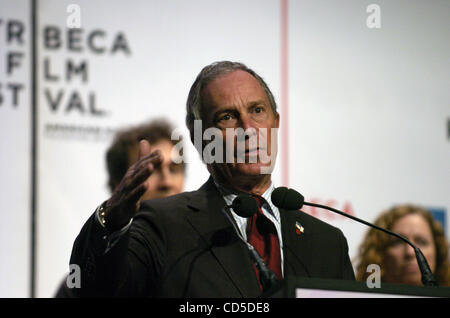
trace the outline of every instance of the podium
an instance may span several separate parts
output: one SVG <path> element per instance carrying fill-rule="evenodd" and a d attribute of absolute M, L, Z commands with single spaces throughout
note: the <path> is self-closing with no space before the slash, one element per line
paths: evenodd
<path fill-rule="evenodd" d="M 369 288 L 365 283 L 356 281 L 327 279 L 315 278 L 291 277 L 286 277 L 282 282 L 280 287 L 269 297 L 278 298 L 383 298 L 438 297 L 450 297 L 450 287 L 437 287 L 415 286 L 396 284 L 381 283 L 379 288 Z"/>

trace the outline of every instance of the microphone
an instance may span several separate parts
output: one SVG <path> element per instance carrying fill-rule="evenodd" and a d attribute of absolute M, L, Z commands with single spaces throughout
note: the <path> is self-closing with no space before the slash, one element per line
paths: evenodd
<path fill-rule="evenodd" d="M 285 187 L 278 187 L 272 192 L 271 199 L 273 204 L 280 208 L 291 210 L 299 210 L 303 205 L 307 205 L 326 209 L 354 220 L 398 238 L 410 245 L 414 250 L 416 257 L 416 259 L 420 269 L 422 277 L 422 281 L 425 286 L 438 286 L 437 282 L 433 274 L 425 257 L 419 248 L 407 239 L 401 235 L 378 226 L 338 210 L 327 206 L 313 203 L 305 202 L 303 195 L 296 191 Z"/>
<path fill-rule="evenodd" d="M 239 195 L 233 200 L 232 205 L 226 207 L 231 208 L 235 211 L 235 213 L 242 217 L 246 218 L 250 218 L 251 217 L 255 214 L 258 209 L 258 207 L 256 201 L 252 196 L 248 195 Z"/>
<path fill-rule="evenodd" d="M 249 218 L 253 216 L 258 209 L 257 203 L 253 197 L 249 195 L 238 195 L 233 201 L 231 205 L 228 205 L 223 208 L 222 211 L 226 217 L 233 226 L 237 235 L 242 242 L 244 242 L 248 249 L 251 258 L 257 268 L 259 272 L 260 280 L 263 289 L 263 293 L 268 293 L 278 287 L 278 280 L 275 275 L 267 266 L 265 262 L 253 246 L 244 239 L 240 231 L 225 209 L 233 208 L 234 212 L 240 216 L 245 218 Z"/>

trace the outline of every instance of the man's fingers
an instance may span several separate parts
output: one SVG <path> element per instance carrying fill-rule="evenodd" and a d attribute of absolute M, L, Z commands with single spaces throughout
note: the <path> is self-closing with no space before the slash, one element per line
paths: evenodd
<path fill-rule="evenodd" d="M 143 159 L 136 163 L 128 170 L 126 175 L 122 180 L 117 190 L 118 198 L 124 198 L 128 197 L 131 192 L 142 184 L 154 172 L 155 168 L 161 164 L 162 160 L 159 150 L 157 150 L 152 153 Z"/>
<path fill-rule="evenodd" d="M 144 139 L 139 141 L 139 146 L 138 159 L 139 161 L 142 157 L 143 158 L 151 153 L 151 148 L 150 143 L 146 140 Z"/>
<path fill-rule="evenodd" d="M 160 165 L 163 159 L 160 151 L 158 150 L 151 152 L 150 144 L 145 140 L 141 140 L 139 143 L 139 160 L 131 167 L 129 169 L 111 198 L 111 205 L 116 206 L 119 213 L 119 219 L 121 213 L 128 216 L 128 212 L 120 212 L 121 211 L 129 211 L 131 216 L 132 217 L 136 211 L 139 201 L 148 188 L 148 185 L 146 181 L 150 175 L 154 172 L 155 168 Z"/>
<path fill-rule="evenodd" d="M 130 193 L 126 199 L 127 205 L 135 207 L 142 196 L 146 191 L 147 189 L 147 183 L 143 183 L 135 189 Z"/>
<path fill-rule="evenodd" d="M 146 156 L 140 159 L 136 165 L 136 169 L 135 167 L 136 172 L 140 171 L 142 169 L 146 169 L 147 166 L 151 163 L 155 167 L 159 165 L 162 161 L 163 160 L 161 152 L 159 150 L 155 150 Z"/>
<path fill-rule="evenodd" d="M 128 189 L 132 190 L 137 187 L 142 183 L 152 174 L 154 170 L 154 166 L 152 163 L 148 163 L 146 166 L 142 166 L 139 170 L 137 170 L 131 181 L 127 187 Z"/>

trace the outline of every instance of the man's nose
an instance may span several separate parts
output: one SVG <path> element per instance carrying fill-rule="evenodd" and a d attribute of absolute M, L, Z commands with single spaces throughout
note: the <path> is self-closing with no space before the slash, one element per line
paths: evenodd
<path fill-rule="evenodd" d="M 250 116 L 246 114 L 242 114 L 240 117 L 240 119 L 241 127 L 242 127 L 244 131 L 246 131 L 251 128 L 254 128 L 253 123 L 253 122 Z"/>
<path fill-rule="evenodd" d="M 257 138 L 257 129 L 254 124 L 254 122 L 251 118 L 251 117 L 247 115 L 242 115 L 240 121 L 240 125 L 243 130 L 245 140 L 251 142 L 252 140 L 256 142 L 257 141 L 253 138 Z"/>

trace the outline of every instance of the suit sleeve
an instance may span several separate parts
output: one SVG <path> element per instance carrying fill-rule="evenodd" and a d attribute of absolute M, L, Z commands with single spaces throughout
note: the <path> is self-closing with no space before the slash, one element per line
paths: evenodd
<path fill-rule="evenodd" d="M 97 222 L 95 212 L 85 224 L 74 243 L 70 263 L 80 265 L 81 287 L 74 290 L 74 294 L 79 297 L 121 297 L 148 296 L 156 282 L 163 266 L 164 243 L 163 232 L 152 217 L 142 217 L 136 216 L 128 230 L 119 239 L 115 245 L 106 252 L 108 232 Z"/>
<path fill-rule="evenodd" d="M 355 277 L 353 268 L 349 255 L 348 243 L 344 235 L 341 230 L 339 230 L 339 234 L 341 243 L 341 250 L 342 252 L 341 257 L 342 279 L 351 280 L 355 280 Z"/>

